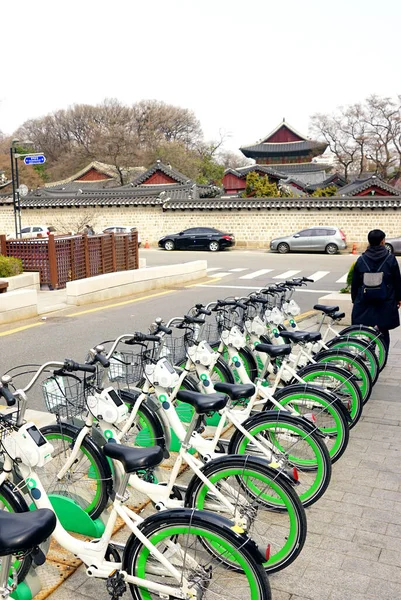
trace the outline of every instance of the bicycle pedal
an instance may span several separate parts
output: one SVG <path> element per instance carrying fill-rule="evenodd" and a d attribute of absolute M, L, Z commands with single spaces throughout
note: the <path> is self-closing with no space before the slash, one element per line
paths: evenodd
<path fill-rule="evenodd" d="M 106 579 L 106 587 L 107 591 L 111 597 L 111 600 L 119 600 L 126 591 L 127 587 L 124 579 L 120 571 L 116 570 Z"/>

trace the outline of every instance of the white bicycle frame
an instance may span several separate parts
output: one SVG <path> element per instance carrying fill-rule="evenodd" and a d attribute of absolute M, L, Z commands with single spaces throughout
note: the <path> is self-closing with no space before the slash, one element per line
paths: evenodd
<path fill-rule="evenodd" d="M 157 593 L 184 599 L 192 592 L 196 595 L 195 591 L 191 589 L 188 582 L 169 560 L 146 537 L 138 527 L 144 520 L 123 504 L 125 498 L 124 493 L 127 482 L 127 475 L 113 501 L 113 506 L 104 532 L 101 538 L 88 542 L 77 539 L 68 533 L 57 518 L 56 527 L 52 535 L 61 546 L 75 555 L 87 566 L 86 574 L 91 577 L 107 578 L 116 570 L 121 570 L 122 563 L 108 561 L 104 558 L 109 544 L 112 540 L 112 535 L 117 517 L 121 518 L 130 530 L 150 552 L 151 554 L 181 586 L 182 590 L 133 576 L 124 571 L 120 572 L 125 581 Z M 22 478 L 37 508 L 48 508 L 54 512 L 50 501 L 37 473 L 29 466 L 22 462 L 17 465 Z M 7 479 L 12 480 L 13 461 L 6 453 L 4 463 L 4 469 L 0 476 L 0 486 Z M 196 565 L 195 561 L 186 554 L 184 559 L 191 561 Z M 177 545 L 168 541 L 175 550 Z"/>

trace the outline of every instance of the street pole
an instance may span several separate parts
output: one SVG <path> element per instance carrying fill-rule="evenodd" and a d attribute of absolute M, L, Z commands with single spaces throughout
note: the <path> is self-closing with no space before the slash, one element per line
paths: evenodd
<path fill-rule="evenodd" d="M 19 177 L 18 160 L 19 159 L 15 158 L 15 168 L 16 190 L 16 202 L 18 214 L 18 233 L 17 237 L 21 237 L 22 224 L 21 223 L 21 206 L 19 188 Z"/>
<path fill-rule="evenodd" d="M 13 201 L 14 218 L 15 224 L 15 236 L 17 239 L 18 235 L 18 226 L 17 215 L 16 198 L 16 194 L 15 189 L 16 191 L 14 172 L 14 147 L 13 144 L 10 148 L 10 152 L 11 172 L 12 183 Z"/>

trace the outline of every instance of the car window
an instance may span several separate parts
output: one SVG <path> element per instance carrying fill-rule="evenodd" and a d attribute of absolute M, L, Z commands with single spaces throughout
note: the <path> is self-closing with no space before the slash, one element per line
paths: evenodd
<path fill-rule="evenodd" d="M 315 237 L 319 237 L 328 235 L 326 234 L 327 230 L 323 228 L 319 228 L 312 230 L 313 233 L 311 234 Z"/>
<path fill-rule="evenodd" d="M 199 232 L 199 228 L 189 228 L 191 229 L 184 230 L 184 234 L 188 234 L 189 235 L 194 234 Z"/>
<path fill-rule="evenodd" d="M 21 232 L 22 233 L 29 233 L 31 229 L 30 227 L 26 227 L 22 229 Z"/>
<path fill-rule="evenodd" d="M 330 235 L 331 236 L 336 234 L 336 230 L 332 229 L 327 229 L 326 231 L 326 235 Z"/>
<path fill-rule="evenodd" d="M 43 230 L 43 228 L 41 227 L 33 227 L 33 231 L 34 233 L 37 232 L 42 232 Z"/>
<path fill-rule="evenodd" d="M 307 229 L 299 232 L 298 235 L 301 237 L 309 237 L 313 235 L 313 230 L 309 229 Z"/>

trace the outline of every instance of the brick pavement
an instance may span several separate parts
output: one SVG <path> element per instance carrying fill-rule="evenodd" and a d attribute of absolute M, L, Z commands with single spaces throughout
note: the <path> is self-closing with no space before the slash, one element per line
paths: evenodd
<path fill-rule="evenodd" d="M 292 565 L 285 570 L 270 577 L 273 600 L 395 600 L 401 597 L 401 479 L 400 468 L 401 446 L 401 405 L 400 396 L 401 374 L 401 330 L 392 333 L 391 352 L 388 365 L 382 373 L 358 425 L 351 431 L 350 442 L 345 454 L 333 467 L 332 481 L 324 497 L 307 510 L 308 524 L 308 537 L 302 553 Z M 109 598 L 103 582 L 87 579 L 82 566 L 48 597 L 52 600 L 84 600 Z"/>

